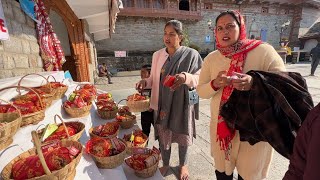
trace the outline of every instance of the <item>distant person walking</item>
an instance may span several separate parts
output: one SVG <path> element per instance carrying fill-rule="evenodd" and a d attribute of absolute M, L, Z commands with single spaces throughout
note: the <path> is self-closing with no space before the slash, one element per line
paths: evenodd
<path fill-rule="evenodd" d="M 319 63 L 320 59 L 320 43 L 318 43 L 316 47 L 315 47 L 311 50 L 310 55 L 312 57 L 311 66 L 311 72 L 310 76 L 314 76 L 315 71 Z"/>
<path fill-rule="evenodd" d="M 105 63 L 102 63 L 102 65 L 100 65 L 98 69 L 99 71 L 99 77 L 104 77 L 104 76 L 108 78 L 108 83 L 110 84 L 114 84 L 111 82 L 111 78 L 106 65 Z"/>

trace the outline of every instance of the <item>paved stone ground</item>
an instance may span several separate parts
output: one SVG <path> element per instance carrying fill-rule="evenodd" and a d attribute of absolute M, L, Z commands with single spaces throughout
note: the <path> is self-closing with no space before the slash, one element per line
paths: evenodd
<path fill-rule="evenodd" d="M 210 155 L 209 132 L 210 110 L 210 104 L 209 100 L 201 100 L 200 105 L 200 120 L 196 122 L 197 137 L 189 151 L 189 167 L 190 175 L 192 180 L 215 180 L 214 169 L 214 163 L 212 158 Z M 117 101 L 126 97 L 135 92 L 135 83 L 139 81 L 140 77 L 138 76 L 128 76 L 124 77 L 113 77 L 112 80 L 115 84 L 97 85 L 99 89 L 102 89 L 111 92 Z M 320 102 L 320 68 L 314 77 L 308 76 L 310 73 L 310 63 L 300 63 L 298 64 L 287 64 L 286 66 L 288 71 L 299 72 L 306 80 L 311 94 L 312 94 L 315 105 Z M 289 163 L 287 159 L 275 152 L 273 158 L 269 173 L 268 180 L 281 180 L 286 171 Z M 176 180 L 179 174 L 178 166 L 179 162 L 177 146 L 173 144 L 170 166 L 172 166 L 165 178 L 167 180 Z M 158 146 L 158 143 L 151 138 L 149 146 L 153 145 Z M 137 122 L 140 126 L 140 121 Z"/>

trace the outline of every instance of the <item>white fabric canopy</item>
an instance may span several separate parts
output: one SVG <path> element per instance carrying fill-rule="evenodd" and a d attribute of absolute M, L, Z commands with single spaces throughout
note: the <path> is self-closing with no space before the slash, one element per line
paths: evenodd
<path fill-rule="evenodd" d="M 89 25 L 89 32 L 94 34 L 94 38 L 96 41 L 105 39 L 110 38 L 110 33 L 112 33 L 114 29 L 117 13 L 121 12 L 120 11 L 118 7 L 122 5 L 121 0 L 67 0 L 67 2 L 79 19 L 86 19 Z"/>

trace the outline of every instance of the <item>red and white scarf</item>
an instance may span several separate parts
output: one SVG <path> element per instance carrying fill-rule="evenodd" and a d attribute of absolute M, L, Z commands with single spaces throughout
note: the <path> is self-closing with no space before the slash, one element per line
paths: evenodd
<path fill-rule="evenodd" d="M 38 42 L 40 46 L 41 56 L 43 60 L 44 64 L 44 69 L 47 71 L 58 71 L 62 69 L 62 66 L 65 61 L 64 53 L 61 46 L 60 42 L 56 34 L 53 30 L 53 28 L 50 20 L 45 8 L 44 4 L 42 0 L 38 0 L 35 4 L 35 10 L 36 16 L 38 21 L 37 26 Z"/>
<path fill-rule="evenodd" d="M 247 55 L 247 53 L 262 43 L 261 41 L 255 40 L 251 40 L 246 38 L 246 30 L 244 20 L 240 13 L 238 11 L 234 11 L 240 20 L 240 35 L 238 41 L 234 44 L 230 46 L 226 47 L 221 47 L 217 39 L 217 48 L 221 54 L 231 59 L 230 66 L 227 73 L 228 76 L 231 76 L 234 72 L 243 73 L 243 69 Z M 225 150 L 225 160 L 229 160 L 230 153 L 231 147 L 231 142 L 235 135 L 235 129 L 230 129 L 221 115 L 218 116 L 217 135 L 217 141 L 219 141 L 221 150 Z M 224 87 L 220 103 L 220 108 L 228 100 L 231 95 L 234 88 L 231 84 L 228 86 Z"/>

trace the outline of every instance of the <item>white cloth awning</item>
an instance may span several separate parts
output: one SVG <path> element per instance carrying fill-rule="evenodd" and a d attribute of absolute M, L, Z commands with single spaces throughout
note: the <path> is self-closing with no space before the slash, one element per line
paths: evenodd
<path fill-rule="evenodd" d="M 89 32 L 94 34 L 94 38 L 96 41 L 110 38 L 110 33 L 114 30 L 117 13 L 119 12 L 119 5 L 121 4 L 121 0 L 67 0 L 67 2 L 79 19 L 86 19 L 89 25 Z"/>

